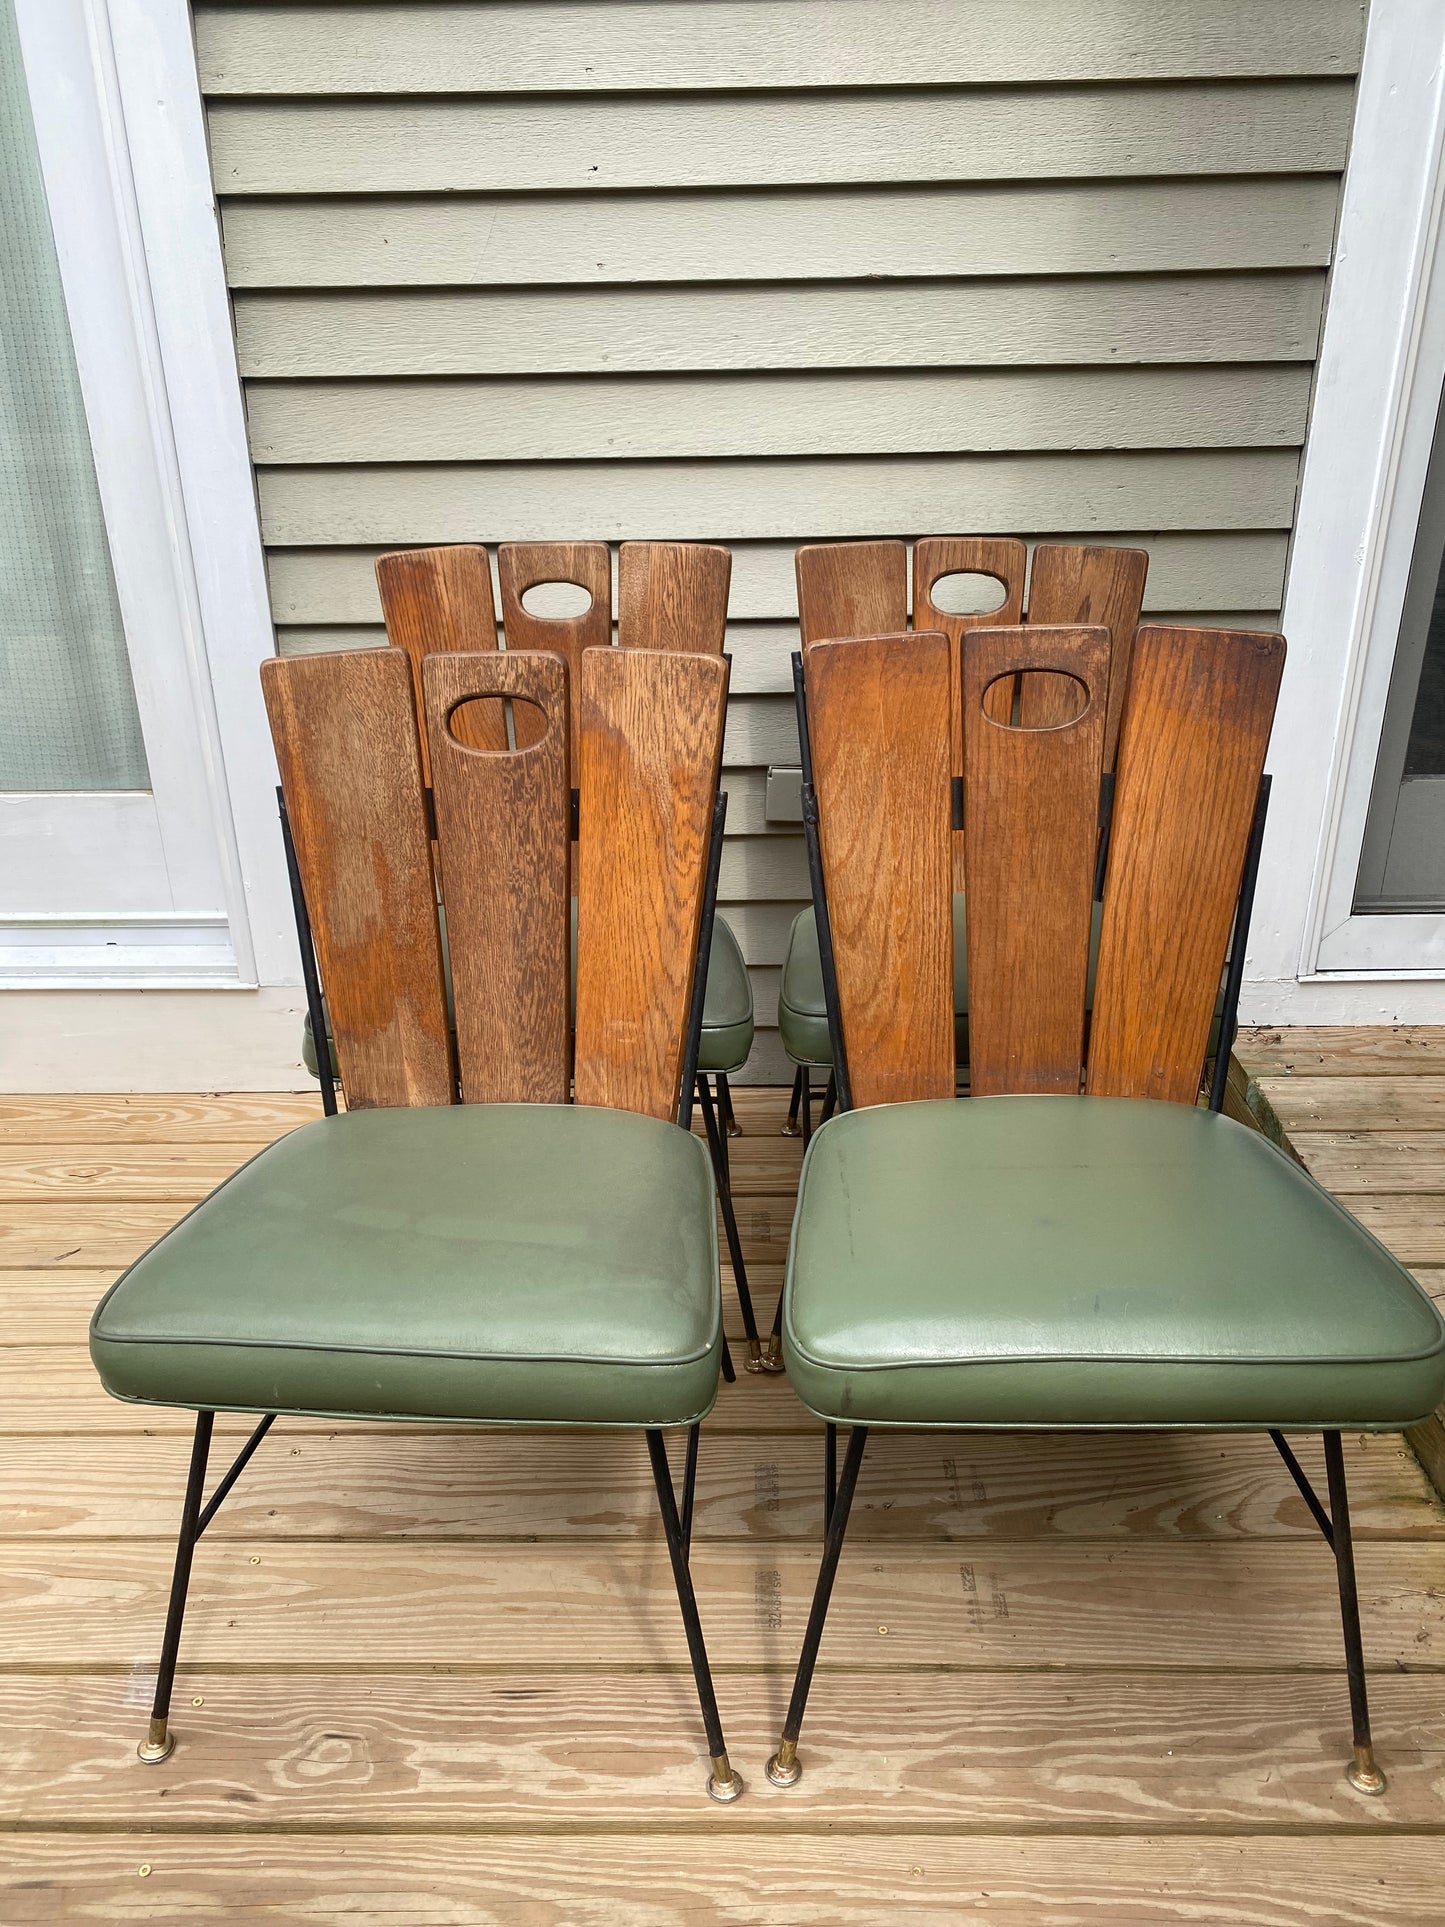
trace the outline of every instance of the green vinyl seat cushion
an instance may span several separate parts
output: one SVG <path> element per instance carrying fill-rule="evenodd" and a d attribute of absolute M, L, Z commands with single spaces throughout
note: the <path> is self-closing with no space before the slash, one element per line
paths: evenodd
<path fill-rule="evenodd" d="M 351 1112 L 301 1127 L 248 1162 L 127 1271 L 101 1302 L 91 1324 L 91 1355 L 106 1389 L 123 1399 L 199 1408 L 424 1419 L 669 1426 L 693 1422 L 711 1408 L 722 1356 L 713 1177 L 704 1143 L 670 1123 L 622 1111 L 588 1107 L 499 1104 Z"/>
<path fill-rule="evenodd" d="M 832 1061 L 821 960 L 814 908 L 810 906 L 794 917 L 781 975 L 778 1010 L 779 1034 L 788 1058 L 796 1064 L 831 1067 Z M 958 1062 L 967 1061 L 967 971 L 963 895 L 956 894 L 953 901 L 955 1042 Z"/>
<path fill-rule="evenodd" d="M 736 935 L 720 915 L 715 918 L 707 976 L 697 1070 L 707 1074 L 735 1072 L 745 1064 L 753 1046 L 754 1016 L 751 982 Z M 319 1073 L 309 1012 L 303 1023 L 302 1054 L 305 1067 L 314 1078 Z M 576 905 L 573 901 L 574 957 Z M 445 947 L 445 921 L 442 915 L 442 940 Z M 450 975 L 448 971 L 448 1004 L 451 998 Z"/>
<path fill-rule="evenodd" d="M 816 1131 L 804 1164 L 785 1287 L 783 1345 L 793 1389 L 818 1416 L 844 1423 L 1028 1428 L 1188 1426 L 1398 1429 L 1427 1415 L 1445 1393 L 1445 1320 L 1419 1286 L 1345 1209 L 1259 1132 L 1201 1109 L 1147 1100 L 1060 1096 L 1005 1096 L 869 1108 L 839 1115 Z"/>

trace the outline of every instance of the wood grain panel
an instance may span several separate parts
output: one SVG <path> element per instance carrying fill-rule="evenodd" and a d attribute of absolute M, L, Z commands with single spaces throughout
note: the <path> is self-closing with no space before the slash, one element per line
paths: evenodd
<path fill-rule="evenodd" d="M 1393 1074 L 1366 1078 L 1338 1075 L 1304 1078 L 1264 1075 L 1258 1081 L 1288 1132 L 1327 1128 L 1358 1130 L 1445 1130 L 1445 1078 Z"/>
<path fill-rule="evenodd" d="M 559 657 L 527 652 L 433 655 L 424 664 L 425 713 L 432 751 L 439 868 L 447 920 L 459 1070 L 463 1101 L 566 1103 L 569 1091 L 570 937 L 568 710 L 566 663 Z M 509 698 L 519 721 L 527 704 L 537 722 L 528 747 L 484 754 L 460 741 L 451 728 L 451 711 L 479 696 Z"/>
<path fill-rule="evenodd" d="M 1161 276 L 1123 282 L 1107 276 L 928 282 L 579 289 L 241 294 L 235 302 L 240 369 L 246 377 L 479 374 L 707 369 L 1163 363 L 1312 360 L 1318 344 L 1325 274 L 1315 269 Z M 472 539 L 481 523 L 473 522 L 457 539 Z"/>
<path fill-rule="evenodd" d="M 1345 78 L 1304 81 L 980 90 L 969 97 L 966 113 L 947 90 L 919 87 L 892 93 L 754 93 L 723 99 L 696 92 L 642 95 L 618 103 L 594 99 L 489 99 L 484 112 L 465 99 L 216 101 L 209 112 L 211 158 L 217 193 L 256 195 L 650 189 L 939 180 L 1044 179 L 1338 171 L 1345 162 L 1354 85 Z"/>
<path fill-rule="evenodd" d="M 618 557 L 618 641 L 621 646 L 683 652 L 723 653 L 726 627 L 732 559 L 727 548 L 693 543 L 623 542 Z"/>
<path fill-rule="evenodd" d="M 661 538 L 786 539 L 795 536 L 800 501 L 840 539 L 873 536 L 881 509 L 924 535 L 968 526 L 982 534 L 1082 524 L 1103 530 L 1153 518 L 1161 529 L 1289 527 L 1299 461 L 1293 449 L 873 457 L 843 463 L 821 456 L 783 463 L 746 460 L 724 463 L 652 461 L 263 469 L 257 474 L 266 540 L 301 546 L 463 538 L 480 522 L 520 541 L 545 531 L 587 531 L 598 539 L 627 539 L 642 525 Z"/>
<path fill-rule="evenodd" d="M 901 540 L 879 540 L 805 545 L 797 549 L 795 560 L 797 608 L 803 646 L 825 639 L 901 633 L 908 625 L 907 547 Z"/>
<path fill-rule="evenodd" d="M 970 630 L 983 626 L 1005 628 L 1021 623 L 1028 562 L 1027 546 L 1017 538 L 945 537 L 922 538 L 915 544 L 913 562 L 913 604 L 915 628 L 936 629 L 949 636 L 952 652 L 954 775 L 961 775 L 964 735 L 961 690 L 961 638 Z M 942 578 L 952 573 L 977 574 L 993 577 L 1003 589 L 1003 602 L 984 613 L 960 613 L 938 608 L 931 593 Z M 1001 722 L 1009 721 L 1013 706 L 1011 684 L 1001 683 L 989 695 L 988 713 Z M 961 887 L 962 844 L 955 848 L 955 886 Z"/>
<path fill-rule="evenodd" d="M 722 746 L 728 670 L 721 656 L 618 648 L 589 651 L 583 656 L 580 713 L 577 984 L 575 1096 L 578 1103 L 607 1105 L 668 1119 L 675 1118 Z"/>
<path fill-rule="evenodd" d="M 1027 18 L 987 0 L 891 0 L 886 33 L 879 31 L 876 0 L 815 0 L 804 12 L 734 3 L 708 6 L 705 59 L 700 59 L 696 2 L 537 7 L 515 3 L 495 5 L 380 4 L 337 8 L 284 4 L 200 5 L 196 13 L 202 85 L 211 94 L 481 93 L 760 89 L 901 85 L 968 86 L 1047 82 L 1349 74 L 1356 69 L 1361 41 L 1360 7 L 1352 0 L 1279 0 L 1263 9 L 1253 0 L 1177 0 L 1162 11 L 1149 0 L 1097 0 L 1083 16 L 1066 0 L 1031 0 Z"/>
<path fill-rule="evenodd" d="M 1114 769 L 1119 727 L 1127 691 L 1133 644 L 1144 595 L 1149 562 L 1148 550 L 1090 545 L 1040 543 L 1034 551 L 1029 593 L 1029 622 L 1040 625 L 1080 624 L 1105 626 L 1111 639 L 1104 769 Z M 1058 684 L 1050 679 L 1025 679 L 1020 690 L 1020 718 L 1027 727 L 1043 727 L 1060 720 Z"/>
<path fill-rule="evenodd" d="M 227 200 L 223 212 L 226 271 L 232 288 L 575 285 L 950 276 L 1130 274 L 1329 266 L 1339 187 L 1329 176 L 958 184 L 762 191 L 633 194 L 619 200 L 587 193 L 472 197 Z"/>
<path fill-rule="evenodd" d="M 1090 1045 L 1088 1089 L 1099 1094 L 1195 1102 L 1285 657 L 1284 638 L 1252 632 L 1150 627 L 1138 631 L 1119 758 Z"/>
<path fill-rule="evenodd" d="M 976 629 L 962 640 L 970 1087 L 977 1097 L 1009 1092 L 1078 1093 L 1081 1073 L 1100 789 L 1109 679 L 1109 632 L 1101 627 L 1039 628 Z M 1040 671 L 1072 679 L 1073 695 L 1086 700 L 1070 721 L 1016 728 L 992 719 L 986 703 L 991 687 Z"/>
<path fill-rule="evenodd" d="M 411 667 L 402 650 L 377 650 L 269 660 L 261 666 L 262 683 L 349 1107 L 445 1104 L 453 1099 L 451 1055 Z"/>
<path fill-rule="evenodd" d="M 477 544 L 458 544 L 436 548 L 394 552 L 377 557 L 376 578 L 388 640 L 405 651 L 411 663 L 418 717 L 425 716 L 420 665 L 428 652 L 497 650 L 497 627 L 490 566 L 485 548 Z M 507 749 L 505 717 L 499 705 L 476 709 L 455 719 L 454 732 L 460 742 L 480 751 Z M 423 725 L 420 742 L 424 782 L 432 780 L 427 731 Z"/>
<path fill-rule="evenodd" d="M 852 1100 L 859 1106 L 954 1094 L 950 642 L 939 632 L 918 633 L 812 643 L 805 658 L 808 713 L 822 857 Z"/>
<path fill-rule="evenodd" d="M 554 652 L 566 662 L 569 712 L 568 767 L 575 774 L 579 766 L 578 720 L 581 656 L 583 649 L 610 646 L 612 639 L 612 563 L 607 543 L 592 541 L 558 542 L 546 541 L 504 542 L 496 550 L 504 630 L 508 649 Z M 531 588 L 553 582 L 572 583 L 587 591 L 592 599 L 584 612 L 577 617 L 535 616 L 523 607 L 523 598 Z M 525 748 L 538 739 L 540 723 L 524 710 L 513 716 L 516 745 Z"/>
<path fill-rule="evenodd" d="M 1246 1027 L 1240 1031 L 1235 1052 L 1252 1075 L 1341 1076 L 1374 1077 L 1408 1075 L 1445 1076 L 1445 1025 L 1307 1026 Z"/>

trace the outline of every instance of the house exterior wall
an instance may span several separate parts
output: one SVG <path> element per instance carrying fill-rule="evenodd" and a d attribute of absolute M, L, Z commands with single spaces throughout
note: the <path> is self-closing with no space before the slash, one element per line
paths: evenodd
<path fill-rule="evenodd" d="M 725 541 L 734 551 L 728 838 L 720 894 L 752 969 L 760 1026 L 753 1076 L 782 1075 L 774 1012 L 786 930 L 808 890 L 800 837 L 763 820 L 765 766 L 796 759 L 789 674 L 795 540 L 958 532 L 1118 540 L 1151 549 L 1148 611 L 1267 627 L 1277 622 L 1363 33 L 1362 0 L 1035 0 L 1023 7 L 980 0 L 651 0 L 645 4 L 397 5 L 198 4 L 194 23 L 279 646 L 291 652 L 382 641 L 372 562 L 384 547 L 479 539 L 674 537 Z"/>

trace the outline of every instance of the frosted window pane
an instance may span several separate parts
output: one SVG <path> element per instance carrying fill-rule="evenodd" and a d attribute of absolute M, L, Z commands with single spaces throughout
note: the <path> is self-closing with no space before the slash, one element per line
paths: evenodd
<path fill-rule="evenodd" d="M 148 771 L 21 61 L 12 0 L 0 0 L 0 790 L 107 790 L 148 788 Z"/>

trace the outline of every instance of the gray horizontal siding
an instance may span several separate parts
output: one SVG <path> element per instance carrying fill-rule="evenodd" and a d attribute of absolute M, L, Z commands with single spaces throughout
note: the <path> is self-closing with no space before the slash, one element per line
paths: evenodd
<path fill-rule="evenodd" d="M 200 7 L 196 24 L 202 84 L 210 94 L 426 93 L 838 87 L 911 84 L 923 75 L 937 85 L 1350 74 L 1357 64 L 1363 27 L 1363 0 L 1090 0 L 1028 0 L 1026 5 L 997 0 L 764 0 L 675 0 L 661 4 L 368 5 L 358 6 L 267 4 Z"/>
<path fill-rule="evenodd" d="M 372 645 L 383 637 L 372 569 L 378 549 L 451 540 L 677 536 L 732 546 L 732 697 L 725 749 L 731 809 L 720 896 L 748 960 L 761 1027 L 754 1072 L 778 1076 L 777 973 L 807 878 L 797 828 L 765 819 L 765 767 L 797 756 L 790 690 L 796 540 L 983 531 L 1119 541 L 1151 550 L 1146 612 L 1267 627 L 1277 618 L 1362 33 L 1360 0 L 1028 0 L 601 0 L 482 4 L 238 2 L 197 8 L 197 39 L 280 647 L 289 651 Z"/>

